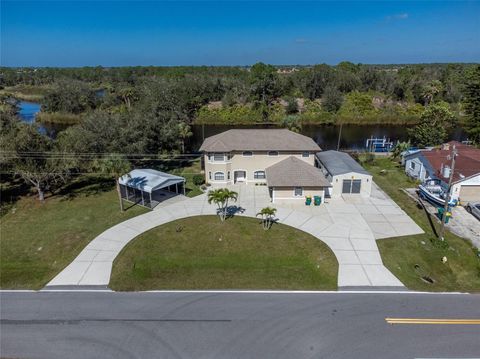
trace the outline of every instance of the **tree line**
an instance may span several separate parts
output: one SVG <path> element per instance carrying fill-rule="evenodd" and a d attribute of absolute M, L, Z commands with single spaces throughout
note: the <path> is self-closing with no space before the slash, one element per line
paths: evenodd
<path fill-rule="evenodd" d="M 215 115 L 233 124 L 240 123 L 245 117 L 254 118 L 256 123 L 273 122 L 298 131 L 302 119 L 321 117 L 333 123 L 349 116 L 363 121 L 378 114 L 378 106 L 399 108 L 404 116 L 416 117 L 415 127 L 409 132 L 413 144 L 421 146 L 438 145 L 446 139 L 447 129 L 458 124 L 460 112 L 471 140 L 480 143 L 480 65 L 451 64 L 447 65 L 399 65 L 383 66 L 361 65 L 345 62 L 335 66 L 323 65 L 291 68 L 288 73 L 280 72 L 276 66 L 260 63 L 249 68 L 237 67 L 180 67 L 168 68 L 152 67 L 53 69 L 0 69 L 1 86 L 8 90 L 8 86 L 42 87 L 45 91 L 42 101 L 42 112 L 46 114 L 65 114 L 78 116 L 78 122 L 61 131 L 55 139 L 47 137 L 32 126 L 20 122 L 6 93 L 1 99 L 0 124 L 1 165 L 3 170 L 16 174 L 38 190 L 40 198 L 45 191 L 60 185 L 76 174 L 89 171 L 93 168 L 102 168 L 102 172 L 116 173 L 114 169 L 106 170 L 98 161 L 124 165 L 128 160 L 118 155 L 112 161 L 111 154 L 143 154 L 153 155 L 185 153 L 186 143 L 192 134 L 190 125 L 199 119 Z"/>

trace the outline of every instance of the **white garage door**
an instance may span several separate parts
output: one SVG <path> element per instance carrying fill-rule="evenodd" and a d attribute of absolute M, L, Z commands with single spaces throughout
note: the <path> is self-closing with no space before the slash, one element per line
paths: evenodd
<path fill-rule="evenodd" d="M 464 185 L 461 187 L 460 194 L 460 199 L 462 202 L 467 202 L 480 201 L 480 185 L 473 185 L 467 186 L 469 185 Z"/>

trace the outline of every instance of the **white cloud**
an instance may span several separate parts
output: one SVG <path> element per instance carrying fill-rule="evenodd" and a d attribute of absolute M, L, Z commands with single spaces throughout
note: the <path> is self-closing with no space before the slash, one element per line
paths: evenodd
<path fill-rule="evenodd" d="M 397 13 L 399 14 L 390 15 L 392 16 L 387 16 L 386 19 L 387 21 L 396 20 L 404 20 L 408 19 L 409 15 L 408 13 Z"/>

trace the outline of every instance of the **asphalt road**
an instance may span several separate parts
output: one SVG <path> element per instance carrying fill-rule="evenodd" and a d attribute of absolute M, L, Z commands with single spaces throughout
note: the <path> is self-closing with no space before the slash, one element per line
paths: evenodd
<path fill-rule="evenodd" d="M 1 297 L 0 357 L 13 358 L 208 358 L 369 358 L 480 358 L 480 325 L 449 325 L 387 324 L 385 317 L 405 318 L 480 319 L 480 295 L 409 294 L 405 293 L 371 294 L 328 293 L 324 294 L 169 293 L 14 293 L 2 292 Z"/>

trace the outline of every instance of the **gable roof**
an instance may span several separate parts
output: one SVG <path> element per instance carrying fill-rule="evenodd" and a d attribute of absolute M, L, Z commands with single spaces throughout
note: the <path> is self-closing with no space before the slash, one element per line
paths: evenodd
<path fill-rule="evenodd" d="M 152 192 L 159 189 L 167 187 L 174 184 L 183 182 L 186 180 L 182 177 L 173 175 L 159 171 L 151 169 L 135 169 L 119 178 L 119 183 L 123 185 L 141 190 L 147 192 Z"/>
<path fill-rule="evenodd" d="M 320 150 L 320 147 L 309 137 L 284 129 L 232 129 L 207 138 L 206 137 L 199 151 L 210 152 L 250 151 L 310 151 L 312 152 Z"/>
<path fill-rule="evenodd" d="M 323 165 L 332 176 L 344 174 L 354 172 L 369 175 L 371 174 L 367 171 L 347 153 L 331 150 L 327 151 L 315 153 L 317 158 Z"/>
<path fill-rule="evenodd" d="M 291 156 L 267 168 L 266 169 L 266 178 L 269 186 L 278 187 L 291 187 L 295 186 L 302 187 L 332 187 L 325 177 L 321 170 L 309 164 L 304 161 L 292 156 Z"/>

